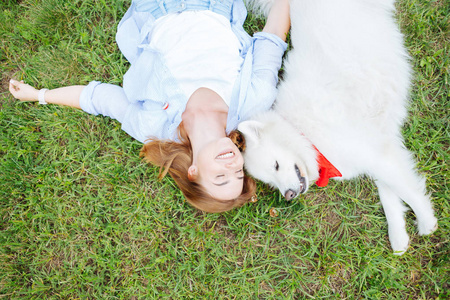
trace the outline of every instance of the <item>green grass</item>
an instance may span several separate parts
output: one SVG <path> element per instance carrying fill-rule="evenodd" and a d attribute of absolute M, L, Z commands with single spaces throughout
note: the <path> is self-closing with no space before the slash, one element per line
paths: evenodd
<path fill-rule="evenodd" d="M 313 187 L 310 193 L 288 203 L 265 185 L 258 184 L 259 202 L 222 214 L 204 214 L 188 206 L 171 179 L 157 180 L 158 170 L 144 164 L 137 156 L 141 145 L 121 131 L 119 123 L 111 119 L 91 116 L 71 108 L 17 102 L 6 92 L 10 77 L 18 78 L 38 87 L 53 88 L 70 84 L 86 84 L 90 79 L 119 84 L 128 66 L 114 42 L 116 26 L 130 3 L 124 0 L 11 0 L 0 3 L 0 66 L 1 70 L 0 137 L 0 299 L 308 299 L 450 299 L 450 256 L 449 237 L 450 221 L 449 186 L 450 6 L 448 1 L 402 0 L 398 3 L 398 17 L 415 70 L 410 115 L 403 129 L 407 145 L 415 154 L 420 172 L 425 175 L 441 227 L 430 237 L 418 237 L 412 212 L 408 213 L 408 230 L 412 237 L 410 249 L 402 257 L 392 256 L 388 241 L 386 221 L 373 182 L 366 178 L 341 183 L 332 182 L 328 188 Z M 261 29 L 261 20 L 251 17 L 245 27 L 250 31 Z M 279 210 L 278 217 L 270 217 L 269 212 L 272 207 Z"/>

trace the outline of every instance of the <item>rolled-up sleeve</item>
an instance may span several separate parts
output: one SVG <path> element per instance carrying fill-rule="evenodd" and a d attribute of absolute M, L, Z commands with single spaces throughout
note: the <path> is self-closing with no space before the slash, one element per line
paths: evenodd
<path fill-rule="evenodd" d="M 239 123 L 262 111 L 269 110 L 277 96 L 278 73 L 282 63 L 282 58 L 287 48 L 287 44 L 282 39 L 275 35 L 270 33 L 261 32 L 254 35 L 250 47 L 246 53 L 244 63 L 239 77 L 233 89 L 233 99 L 229 108 L 227 124 L 227 132 L 235 129 Z"/>
<path fill-rule="evenodd" d="M 126 112 L 130 104 L 127 99 L 122 87 L 116 85 L 103 83 L 96 81 L 92 81 L 84 88 L 80 96 L 80 106 L 82 110 L 90 114 L 107 116 L 117 120 L 122 123 L 123 123 Z"/>
<path fill-rule="evenodd" d="M 287 48 L 287 44 L 276 35 L 269 33 L 260 32 L 255 34 L 253 38 L 252 60 L 251 73 L 249 81 L 246 88 L 246 97 L 245 101 L 241 101 L 238 109 L 240 118 L 247 119 L 257 112 L 268 110 L 272 105 L 276 98 L 277 94 L 278 72 L 281 67 L 283 54 Z"/>
<path fill-rule="evenodd" d="M 254 34 L 253 59 L 253 76 L 265 81 L 272 86 L 276 86 L 278 81 L 278 73 L 282 63 L 282 58 L 287 48 L 287 43 L 276 35 L 269 33 L 259 32 Z"/>

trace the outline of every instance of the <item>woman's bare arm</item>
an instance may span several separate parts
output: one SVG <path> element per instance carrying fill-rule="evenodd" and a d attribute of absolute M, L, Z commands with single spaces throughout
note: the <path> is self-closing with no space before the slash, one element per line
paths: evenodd
<path fill-rule="evenodd" d="M 284 41 L 286 41 L 286 36 L 289 31 L 290 27 L 290 9 L 289 0 L 275 0 L 273 4 L 267 17 L 267 20 L 263 32 L 273 33 L 278 36 Z"/>
<path fill-rule="evenodd" d="M 44 97 L 45 101 L 48 103 L 69 106 L 80 109 L 80 103 L 79 101 L 80 95 L 85 86 L 79 85 L 74 86 L 69 86 L 46 91 Z M 29 101 L 38 101 L 38 96 L 39 90 L 21 81 L 10 79 L 9 90 L 14 97 L 19 100 L 24 102 Z"/>

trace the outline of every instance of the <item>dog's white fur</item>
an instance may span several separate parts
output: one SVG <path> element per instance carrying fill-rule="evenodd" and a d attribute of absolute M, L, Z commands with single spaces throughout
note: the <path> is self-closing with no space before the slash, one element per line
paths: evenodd
<path fill-rule="evenodd" d="M 247 145 L 244 155 L 246 168 L 251 175 L 277 188 L 289 198 L 307 190 L 307 185 L 314 183 L 318 177 L 317 155 L 312 144 L 343 174 L 342 180 L 366 174 L 375 180 L 388 223 L 390 242 L 395 254 L 404 254 L 410 241 L 405 226 L 404 214 L 407 210 L 402 201 L 406 202 L 416 214 L 419 234 L 430 234 L 438 227 L 430 200 L 425 190 L 425 180 L 415 172 L 415 163 L 409 151 L 404 147 L 401 132 L 401 127 L 407 114 L 406 108 L 411 74 L 408 55 L 403 45 L 403 38 L 394 19 L 394 0 L 291 0 L 291 40 L 294 48 L 287 54 L 284 67 L 284 77 L 279 86 L 279 95 L 272 110 L 240 124 L 239 129 L 245 136 Z M 248 0 L 247 4 L 252 10 L 267 15 L 273 0 Z M 301 171 L 298 177 L 295 166 Z M 302 187 L 300 176 L 304 181 Z"/>

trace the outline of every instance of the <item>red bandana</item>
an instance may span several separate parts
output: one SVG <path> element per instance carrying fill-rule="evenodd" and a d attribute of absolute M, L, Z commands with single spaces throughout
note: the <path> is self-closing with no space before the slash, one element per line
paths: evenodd
<path fill-rule="evenodd" d="M 342 175 L 337 168 L 334 167 L 317 148 L 313 145 L 313 146 L 317 153 L 318 154 L 317 161 L 319 165 L 319 178 L 316 182 L 317 186 L 321 187 L 325 187 L 328 183 L 329 182 L 329 178 L 336 177 L 342 177 Z"/>

